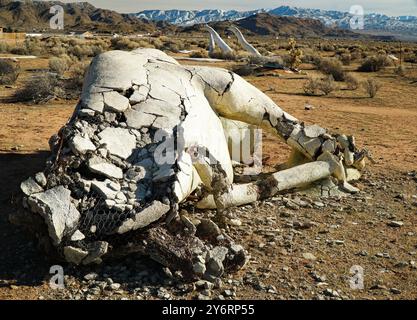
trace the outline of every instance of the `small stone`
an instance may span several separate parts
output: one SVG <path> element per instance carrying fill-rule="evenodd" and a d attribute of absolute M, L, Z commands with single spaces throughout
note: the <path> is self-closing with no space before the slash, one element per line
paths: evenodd
<path fill-rule="evenodd" d="M 231 297 L 234 296 L 234 292 L 231 290 L 228 289 L 224 290 L 223 294 L 227 297 Z"/>
<path fill-rule="evenodd" d="M 110 284 L 109 288 L 114 291 L 119 290 L 121 288 L 121 284 L 119 283 L 114 283 Z"/>
<path fill-rule="evenodd" d="M 393 221 L 395 220 L 388 222 L 387 225 L 394 228 L 399 228 L 403 226 L 404 224 L 405 223 L 398 221 Z"/>
<path fill-rule="evenodd" d="M 88 160 L 88 168 L 94 173 L 96 173 L 104 176 L 108 178 L 121 179 L 123 178 L 123 173 L 122 169 L 118 167 L 113 164 L 109 163 L 102 159 L 98 157 L 94 157 Z"/>
<path fill-rule="evenodd" d="M 303 252 L 302 257 L 307 260 L 314 261 L 318 259 L 311 253 L 310 253 L 306 252 L 308 253 L 304 253 Z"/>
<path fill-rule="evenodd" d="M 74 154 L 82 155 L 86 154 L 89 151 L 95 151 L 96 147 L 89 138 L 85 138 L 79 135 L 76 135 L 70 140 L 69 145 Z"/>
<path fill-rule="evenodd" d="M 44 191 L 42 187 L 32 178 L 31 177 L 21 183 L 20 186 L 22 192 L 28 196 L 32 195 L 33 194 L 39 193 Z"/>
<path fill-rule="evenodd" d="M 402 293 L 401 290 L 400 290 L 396 288 L 392 288 L 391 287 L 390 292 L 397 295 Z"/>
<path fill-rule="evenodd" d="M 76 241 L 80 241 L 84 239 L 85 239 L 85 235 L 79 230 L 76 230 L 73 235 L 72 235 L 70 240 L 75 242 Z"/>
<path fill-rule="evenodd" d="M 114 200 L 119 192 L 120 189 L 120 185 L 116 186 L 115 187 L 115 183 L 110 180 L 106 179 L 104 182 L 98 181 L 95 180 L 91 182 L 91 188 L 98 193 L 103 197 L 106 199 L 110 200 Z"/>
<path fill-rule="evenodd" d="M 38 184 L 42 187 L 46 187 L 47 183 L 47 180 L 45 174 L 43 172 L 39 172 L 35 175 L 35 179 Z"/>
<path fill-rule="evenodd" d="M 204 275 L 204 274 L 206 271 L 206 267 L 204 263 L 198 262 L 193 265 L 193 271 L 198 275 Z"/>
<path fill-rule="evenodd" d="M 82 260 L 88 255 L 88 252 L 83 250 L 82 249 L 70 246 L 66 246 L 68 247 L 64 247 L 64 256 L 67 262 L 77 265 L 81 264 Z"/>
<path fill-rule="evenodd" d="M 98 274 L 93 272 L 91 273 L 89 273 L 84 276 L 84 279 L 88 281 L 92 280 L 96 280 L 98 278 Z"/>
<path fill-rule="evenodd" d="M 307 137 L 312 138 L 316 138 L 326 133 L 326 130 L 317 125 L 312 125 L 304 128 L 304 132 Z"/>

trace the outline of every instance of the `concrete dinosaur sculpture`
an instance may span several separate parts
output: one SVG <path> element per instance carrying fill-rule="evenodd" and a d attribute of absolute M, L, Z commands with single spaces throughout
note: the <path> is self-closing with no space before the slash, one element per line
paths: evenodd
<path fill-rule="evenodd" d="M 239 42 L 242 47 L 253 56 L 256 56 L 260 57 L 262 56 L 257 49 L 246 40 L 242 33 L 237 27 L 233 26 L 232 26 L 227 29 L 229 30 L 235 34 L 238 39 Z"/>
<path fill-rule="evenodd" d="M 228 54 L 234 53 L 233 52 L 233 50 L 220 36 L 213 28 L 207 25 L 206 24 L 205 28 L 210 34 L 210 39 L 213 39 L 214 41 L 223 53 Z"/>
<path fill-rule="evenodd" d="M 246 204 L 329 177 L 334 177 L 343 189 L 353 192 L 358 191 L 347 183 L 350 174 L 364 168 L 364 155 L 356 150 L 354 138 L 341 135 L 335 136 L 319 126 L 307 126 L 277 106 L 269 97 L 237 75 L 227 70 L 217 68 L 179 65 L 176 60 L 156 49 L 138 49 L 130 52 L 118 51 L 105 52 L 93 59 L 86 77 L 80 100 L 71 119 L 50 141 L 52 153 L 45 170 L 21 184 L 24 210 L 14 217 L 15 221 L 23 221 L 42 238 L 42 243 L 48 243 L 67 261 L 76 265 L 101 263 L 104 259 L 136 252 L 148 255 L 170 268 L 182 270 L 185 276 L 192 278 L 201 277 L 212 280 L 226 272 L 237 270 L 245 264 L 245 250 L 237 245 L 210 220 L 206 219 L 196 226 L 185 216 L 178 215 L 180 205 L 185 201 L 193 201 L 198 208 L 217 208 L 219 215 L 228 207 Z M 230 146 L 226 138 L 234 135 L 233 131 L 236 127 L 245 128 L 249 125 L 269 131 L 293 148 L 293 156 L 286 169 L 250 183 L 236 185 Z"/>

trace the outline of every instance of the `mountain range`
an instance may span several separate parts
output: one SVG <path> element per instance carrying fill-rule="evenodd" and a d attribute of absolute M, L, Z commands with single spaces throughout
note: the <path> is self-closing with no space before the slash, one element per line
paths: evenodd
<path fill-rule="evenodd" d="M 148 10 L 133 14 L 137 17 L 155 21 L 165 21 L 175 25 L 188 26 L 196 24 L 228 20 L 234 21 L 243 19 L 258 13 L 268 13 L 272 15 L 314 19 L 319 20 L 327 26 L 332 26 L 350 30 L 350 22 L 352 15 L 347 12 L 328 10 L 299 8 L 287 6 L 281 6 L 274 9 L 261 9 L 249 11 L 240 11 L 232 10 L 228 11 L 222 10 L 204 10 L 200 11 L 194 10 Z M 374 13 L 364 14 L 364 23 L 366 31 L 374 31 L 404 34 L 417 34 L 417 16 L 405 16 L 391 17 L 386 15 Z"/>
<path fill-rule="evenodd" d="M 321 21 L 307 18 L 300 18 L 272 15 L 268 13 L 258 13 L 236 21 L 225 21 L 209 22 L 207 23 L 220 33 L 225 33 L 229 26 L 234 25 L 238 27 L 243 33 L 251 35 L 267 35 L 288 37 L 292 36 L 299 37 L 335 37 L 354 38 L 365 37 L 351 31 L 342 29 L 325 26 Z M 177 31 L 186 33 L 195 32 L 205 32 L 204 27 L 206 25 L 201 23 L 188 26 L 178 26 Z"/>
<path fill-rule="evenodd" d="M 83 31 L 88 30 L 98 32 L 133 32 L 137 31 L 144 32 L 154 32 L 159 28 L 165 27 L 166 23 L 162 21 L 158 22 L 153 22 L 147 19 L 141 19 L 128 14 L 121 14 L 115 11 L 97 8 L 87 2 L 65 3 L 57 1 L 22 1 L 0 0 L 0 27 L 11 30 L 24 31 L 39 31 L 50 30 L 49 21 L 52 16 L 50 12 L 50 7 L 56 4 L 60 5 L 64 8 L 65 16 L 64 15 L 65 30 L 70 31 Z"/>

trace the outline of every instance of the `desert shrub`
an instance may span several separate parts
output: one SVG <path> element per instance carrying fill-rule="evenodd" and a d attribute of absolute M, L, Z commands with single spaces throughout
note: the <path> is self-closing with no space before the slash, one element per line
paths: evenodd
<path fill-rule="evenodd" d="M 323 94 L 327 96 L 328 95 L 336 89 L 335 80 L 334 82 L 333 76 L 329 75 L 329 76 L 322 80 L 319 80 L 318 85 L 318 89 L 323 92 Z"/>
<path fill-rule="evenodd" d="M 362 72 L 377 72 L 381 70 L 383 68 L 387 66 L 392 65 L 392 61 L 386 56 L 384 55 L 378 55 L 376 56 L 372 56 L 365 59 L 362 64 L 359 68 L 358 70 Z"/>
<path fill-rule="evenodd" d="M 361 83 L 363 87 L 370 97 L 370 98 L 374 98 L 380 89 L 381 87 L 381 85 L 373 79 L 369 79 Z"/>
<path fill-rule="evenodd" d="M 335 51 L 335 47 L 331 44 L 327 43 L 323 44 L 320 45 L 320 50 L 323 51 L 327 52 L 331 52 Z"/>
<path fill-rule="evenodd" d="M 92 48 L 92 47 L 84 45 L 80 46 L 81 45 L 76 45 L 74 46 L 69 48 L 68 53 L 76 57 L 80 60 L 82 60 L 88 57 L 90 57 L 94 56 L 94 54 Z"/>
<path fill-rule="evenodd" d="M 232 60 L 236 60 L 237 59 L 236 54 L 232 52 L 230 53 L 225 53 L 220 50 L 221 49 L 216 49 L 215 51 L 210 53 L 209 56 L 214 59 Z"/>
<path fill-rule="evenodd" d="M 47 73 L 31 78 L 21 89 L 16 92 L 14 97 L 16 101 L 21 102 L 43 103 L 48 101 L 56 97 L 61 94 L 61 89 L 57 77 L 48 73 Z"/>
<path fill-rule="evenodd" d="M 10 85 L 15 83 L 19 75 L 20 69 L 19 64 L 11 60 L 5 59 L 0 59 L 0 84 L 5 85 Z"/>
<path fill-rule="evenodd" d="M 268 55 L 270 51 L 271 51 L 273 50 L 269 50 L 266 48 L 262 47 L 258 47 L 257 49 L 260 54 L 264 56 Z"/>
<path fill-rule="evenodd" d="M 208 58 L 208 52 L 203 50 L 196 50 L 198 51 L 191 52 L 189 56 L 191 58 Z"/>
<path fill-rule="evenodd" d="M 43 45 L 39 39 L 37 38 L 26 38 L 24 44 L 25 50 L 25 54 L 30 55 L 41 55 L 43 52 Z"/>
<path fill-rule="evenodd" d="M 318 83 L 319 79 L 314 78 L 310 77 L 304 85 L 303 88 L 305 94 L 313 96 L 318 94 L 318 87 L 319 87 Z"/>
<path fill-rule="evenodd" d="M 27 55 L 27 52 L 25 47 L 21 46 L 16 46 L 18 47 L 14 47 L 10 49 L 10 53 L 11 53 L 15 55 Z"/>
<path fill-rule="evenodd" d="M 345 81 L 348 90 L 357 90 L 359 86 L 359 82 L 358 80 L 353 74 L 349 73 L 345 75 Z"/>
<path fill-rule="evenodd" d="M 68 91 L 72 91 L 75 95 L 79 92 L 81 91 L 83 84 L 85 76 L 89 66 L 89 62 L 78 62 L 71 67 L 69 71 L 70 71 L 70 79 L 67 83 L 66 87 Z"/>
<path fill-rule="evenodd" d="M 164 48 L 164 44 L 163 41 L 158 38 L 154 38 L 150 40 L 150 42 L 156 49 L 160 50 Z"/>
<path fill-rule="evenodd" d="M 52 54 L 51 55 L 55 56 L 59 56 L 67 53 L 67 49 L 61 45 L 57 45 L 59 46 L 55 46 L 51 47 L 48 51 Z"/>
<path fill-rule="evenodd" d="M 352 61 L 353 60 L 358 60 L 364 58 L 364 54 L 362 50 L 357 48 L 354 48 L 351 52 Z"/>
<path fill-rule="evenodd" d="M 137 42 L 133 41 L 128 38 L 124 37 L 118 37 L 116 38 L 112 38 L 111 41 L 111 48 L 115 50 L 131 50 L 135 49 L 139 47 L 139 45 Z"/>
<path fill-rule="evenodd" d="M 409 54 L 404 57 L 404 61 L 410 63 L 417 63 L 417 53 L 413 54 Z"/>
<path fill-rule="evenodd" d="M 402 65 L 400 65 L 396 67 L 394 71 L 397 75 L 402 77 L 406 75 L 406 68 Z"/>
<path fill-rule="evenodd" d="M 310 63 L 316 66 L 317 68 L 320 64 L 322 59 L 318 54 L 310 54 L 312 55 L 307 55 L 302 58 L 302 61 L 305 63 Z"/>
<path fill-rule="evenodd" d="M 327 96 L 328 95 L 332 92 L 336 90 L 336 85 L 334 80 L 332 76 L 330 75 L 323 79 L 315 78 L 310 77 L 304 85 L 303 88 L 305 94 L 313 96 L 313 95 L 317 95 L 322 94 Z"/>
<path fill-rule="evenodd" d="M 58 58 L 54 57 L 49 60 L 49 69 L 53 72 L 57 73 L 58 76 L 63 76 L 66 70 L 67 71 L 68 69 L 68 64 L 66 59 L 64 58 Z"/>
<path fill-rule="evenodd" d="M 0 53 L 8 53 L 10 50 L 10 46 L 6 43 L 4 42 L 0 42 Z"/>
<path fill-rule="evenodd" d="M 301 49 L 297 48 L 297 44 L 294 38 L 290 38 L 289 41 L 289 58 L 290 56 L 289 64 L 291 68 L 297 68 L 302 62 L 303 51 Z"/>
<path fill-rule="evenodd" d="M 174 53 L 178 53 L 181 49 L 180 45 L 173 41 L 169 41 L 164 43 L 164 48 L 162 49 L 170 51 Z"/>
<path fill-rule="evenodd" d="M 319 70 L 328 75 L 332 75 L 335 81 L 344 81 L 345 75 L 345 73 L 343 69 L 342 63 L 338 60 L 330 58 L 325 58 L 320 61 L 320 62 L 318 66 Z"/>
<path fill-rule="evenodd" d="M 206 49 L 208 48 L 208 42 L 206 41 L 199 41 L 197 45 L 199 48 Z"/>
<path fill-rule="evenodd" d="M 139 40 L 137 42 L 140 48 L 155 48 L 155 46 L 148 41 L 143 39 Z"/>
<path fill-rule="evenodd" d="M 352 59 L 352 55 L 349 53 L 345 53 L 340 55 L 340 61 L 341 61 L 343 65 L 347 66 L 351 64 Z"/>

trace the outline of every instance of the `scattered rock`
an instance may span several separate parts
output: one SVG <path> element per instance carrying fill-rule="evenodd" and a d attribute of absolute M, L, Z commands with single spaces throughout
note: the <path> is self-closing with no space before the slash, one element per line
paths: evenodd
<path fill-rule="evenodd" d="M 130 134 L 128 129 L 118 128 L 111 128 L 109 127 L 104 130 L 98 134 L 100 139 L 100 143 L 106 145 L 106 149 L 113 155 L 117 156 L 123 159 L 127 159 L 132 153 L 136 146 L 136 138 L 134 135 Z"/>
<path fill-rule="evenodd" d="M 89 151 L 95 151 L 96 147 L 89 138 L 85 138 L 79 135 L 76 135 L 70 140 L 69 145 L 70 147 L 75 154 L 82 155 L 86 154 Z"/>
<path fill-rule="evenodd" d="M 58 186 L 45 192 L 32 195 L 28 201 L 30 206 L 33 211 L 39 213 L 44 219 L 48 226 L 49 234 L 56 245 L 58 245 L 67 231 L 73 229 L 77 224 L 80 217 L 80 214 L 71 201 L 71 192 L 62 186 Z"/>
<path fill-rule="evenodd" d="M 29 196 L 33 194 L 43 192 L 43 188 L 32 178 L 31 177 L 21 183 L 20 187 L 23 193 Z"/>
<path fill-rule="evenodd" d="M 405 223 L 398 221 L 393 221 L 395 220 L 388 222 L 387 225 L 394 228 L 399 228 L 403 226 L 404 224 Z"/>
<path fill-rule="evenodd" d="M 306 252 L 308 253 L 303 253 L 302 256 L 304 259 L 312 261 L 316 261 L 318 259 L 311 253 Z"/>
<path fill-rule="evenodd" d="M 88 162 L 88 167 L 91 171 L 91 172 L 99 174 L 104 176 L 108 178 L 121 179 L 123 178 L 123 173 L 122 169 L 118 167 L 111 163 L 109 163 L 102 159 L 98 157 L 92 157 Z"/>

